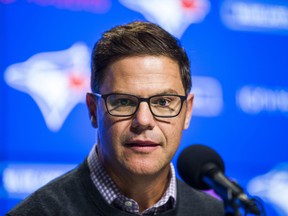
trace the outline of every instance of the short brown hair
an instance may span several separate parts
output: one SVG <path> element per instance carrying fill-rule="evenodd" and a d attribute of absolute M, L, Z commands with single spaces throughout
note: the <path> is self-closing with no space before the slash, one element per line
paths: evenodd
<path fill-rule="evenodd" d="M 190 92 L 191 86 L 190 63 L 187 55 L 185 51 L 178 40 L 169 33 L 157 25 L 152 23 L 136 21 L 125 25 L 117 26 L 103 33 L 102 37 L 94 46 L 92 54 L 92 63 L 91 88 L 93 92 L 99 92 L 100 87 L 105 77 L 105 69 L 112 63 L 122 58 L 133 56 L 149 55 L 169 57 L 178 63 L 180 69 L 180 73 L 183 85 L 186 95 Z"/>

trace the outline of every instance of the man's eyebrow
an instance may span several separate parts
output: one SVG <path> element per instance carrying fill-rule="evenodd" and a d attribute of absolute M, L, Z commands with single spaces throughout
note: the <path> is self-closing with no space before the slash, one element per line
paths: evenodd
<path fill-rule="evenodd" d="M 178 94 L 180 93 L 175 90 L 176 89 L 168 88 L 170 89 L 166 89 L 162 91 L 158 91 L 160 92 L 156 94 L 160 94 L 158 95 L 162 94 Z"/>
<path fill-rule="evenodd" d="M 169 89 L 165 89 L 157 91 L 156 95 L 157 94 L 179 94 L 179 92 L 174 89 L 170 88 Z M 128 91 L 122 90 L 115 90 L 117 91 L 113 91 L 112 93 L 123 94 L 131 94 L 126 92 Z"/>
<path fill-rule="evenodd" d="M 159 91 L 152 93 L 154 94 L 149 96 L 163 95 L 167 94 L 178 95 L 185 95 L 185 93 L 180 93 L 174 89 L 170 88 L 166 89 L 160 90 Z M 135 95 L 132 93 L 120 90 L 117 90 L 109 93 L 122 94 Z M 134 96 L 141 97 L 141 95 L 140 95 L 136 95 Z"/>

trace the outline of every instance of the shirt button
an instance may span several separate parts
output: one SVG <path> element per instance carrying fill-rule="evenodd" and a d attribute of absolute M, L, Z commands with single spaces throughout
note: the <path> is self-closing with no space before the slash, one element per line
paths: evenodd
<path fill-rule="evenodd" d="M 127 207 L 131 207 L 132 206 L 132 202 L 130 201 L 126 201 L 125 204 Z"/>

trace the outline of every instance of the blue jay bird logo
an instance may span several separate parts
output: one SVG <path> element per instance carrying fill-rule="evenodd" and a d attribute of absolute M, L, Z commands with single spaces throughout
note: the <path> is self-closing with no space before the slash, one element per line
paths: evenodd
<path fill-rule="evenodd" d="M 89 63 L 90 53 L 88 47 L 82 43 L 76 43 L 73 46 L 66 50 L 52 52 L 40 53 L 34 55 L 24 62 L 13 64 L 7 68 L 4 74 L 4 78 L 6 82 L 10 87 L 29 94 L 34 100 L 40 109 L 41 111 L 47 126 L 52 131 L 59 131 L 68 115 L 77 104 L 85 102 L 85 94 L 89 89 L 90 67 Z"/>
<path fill-rule="evenodd" d="M 142 13 L 146 19 L 152 22 L 156 23 L 161 26 L 176 37 L 180 38 L 188 27 L 193 23 L 198 23 L 203 21 L 203 20 L 209 12 L 210 8 L 210 2 L 207 0 L 136 0 L 119 0 L 123 5 L 132 10 Z"/>

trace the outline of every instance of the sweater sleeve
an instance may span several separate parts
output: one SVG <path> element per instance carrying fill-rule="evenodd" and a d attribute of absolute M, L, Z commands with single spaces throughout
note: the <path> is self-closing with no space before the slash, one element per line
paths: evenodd
<path fill-rule="evenodd" d="M 37 192 L 28 197 L 17 205 L 9 212 L 5 215 L 8 216 L 40 216 L 38 215 L 44 216 L 53 215 L 53 212 L 50 212 L 53 210 L 46 209 L 43 207 L 41 199 L 40 200 Z M 48 198 L 46 201 L 46 202 L 50 202 Z M 45 199 L 43 196 L 42 199 L 44 198 Z"/>

